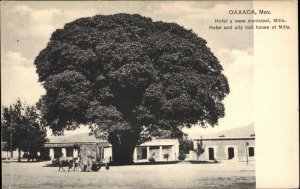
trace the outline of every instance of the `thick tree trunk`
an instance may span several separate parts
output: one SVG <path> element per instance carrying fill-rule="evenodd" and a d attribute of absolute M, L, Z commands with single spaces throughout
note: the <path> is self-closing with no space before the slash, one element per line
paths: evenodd
<path fill-rule="evenodd" d="M 113 154 L 113 164 L 120 165 L 128 165 L 133 164 L 133 157 L 134 149 L 138 142 L 138 138 L 135 136 L 131 134 L 127 133 L 128 134 L 117 135 L 111 134 L 109 138 L 110 143 L 112 144 Z"/>
<path fill-rule="evenodd" d="M 133 164 L 133 157 L 134 147 L 130 147 L 125 145 L 113 145 L 113 163 L 117 165 L 128 165 Z"/>
<path fill-rule="evenodd" d="M 18 162 L 21 162 L 21 150 L 22 149 L 18 148 Z"/>

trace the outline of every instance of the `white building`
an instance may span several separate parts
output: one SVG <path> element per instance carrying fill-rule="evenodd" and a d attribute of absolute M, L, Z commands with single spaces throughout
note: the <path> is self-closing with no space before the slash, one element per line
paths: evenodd
<path fill-rule="evenodd" d="M 255 160 L 255 136 L 243 137 L 227 137 L 223 136 L 225 137 L 212 137 L 208 138 L 196 139 L 193 141 L 195 150 L 197 147 L 197 143 L 201 140 L 203 145 L 204 151 L 204 153 L 199 156 L 199 160 L 209 161 L 218 160 L 233 160 L 244 161 L 248 159 L 249 160 Z M 190 153 L 190 160 L 196 160 L 197 158 L 196 154 L 191 152 Z"/>
<path fill-rule="evenodd" d="M 146 142 L 136 146 L 133 157 L 134 162 L 145 162 L 149 161 L 149 158 L 153 158 L 156 161 L 173 161 L 178 160 L 179 150 L 179 141 L 176 139 L 157 139 L 147 142 Z"/>
<path fill-rule="evenodd" d="M 97 142 L 98 146 L 100 146 L 104 147 L 104 160 L 108 162 L 112 157 L 112 146 L 109 142 L 97 139 L 92 135 L 91 136 L 87 133 L 79 133 L 81 134 L 77 134 L 69 136 L 51 136 L 49 142 L 45 143 L 44 147 L 45 147 L 46 156 L 51 157 L 49 158 L 54 158 L 62 156 L 63 157 L 78 157 L 80 152 L 79 151 L 77 146 L 86 145 L 96 144 Z"/>
<path fill-rule="evenodd" d="M 197 154 L 191 150 L 189 160 L 197 160 L 197 159 L 205 161 L 224 160 L 251 161 L 255 161 L 255 125 L 250 123 L 250 125 L 229 130 L 222 131 L 208 136 L 200 137 L 193 139 L 194 149 L 197 149 L 198 144 L 201 140 L 202 144 L 202 148 L 204 149 L 204 153 L 197 158 Z"/>
<path fill-rule="evenodd" d="M 46 151 L 48 152 L 48 156 L 53 158 L 58 156 L 71 157 L 78 157 L 78 151 L 74 145 L 79 144 L 79 145 L 97 143 L 104 147 L 104 159 L 110 159 L 113 157 L 112 152 L 112 145 L 108 141 L 104 141 L 96 139 L 93 135 L 90 136 L 86 133 L 82 133 L 69 136 L 56 136 L 50 137 L 50 141 L 45 144 Z M 176 139 L 154 139 L 156 140 L 148 141 L 136 146 L 133 157 L 134 162 L 148 162 L 150 157 L 157 161 L 173 161 L 178 160 L 179 150 L 179 141 Z"/>
<path fill-rule="evenodd" d="M 41 152 L 42 159 L 52 159 L 58 157 L 78 157 L 80 153 L 77 146 L 96 144 L 96 143 L 104 148 L 104 160 L 108 162 L 112 159 L 113 155 L 112 149 L 112 145 L 107 141 L 96 139 L 92 134 L 90 137 L 88 133 L 81 133 L 68 136 L 53 136 L 49 137 L 49 142 L 45 143 L 44 148 Z M 179 150 L 179 141 L 176 139 L 154 139 L 156 140 L 148 141 L 136 146 L 133 157 L 134 162 L 149 162 L 149 159 L 152 158 L 156 161 L 174 161 L 178 160 Z M 2 151 L 2 159 L 6 159 L 10 156 L 10 152 Z M 17 152 L 14 152 L 13 157 L 17 159 Z"/>

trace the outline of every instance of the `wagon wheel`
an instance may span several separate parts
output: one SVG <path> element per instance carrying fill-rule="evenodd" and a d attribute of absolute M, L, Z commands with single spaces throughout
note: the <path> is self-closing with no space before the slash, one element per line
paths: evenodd
<path fill-rule="evenodd" d="M 86 171 L 90 171 L 92 167 L 92 162 L 91 158 L 88 158 L 87 163 Z"/>
<path fill-rule="evenodd" d="M 92 167 L 92 160 L 90 158 L 82 157 L 84 158 L 80 158 L 79 162 L 79 166 L 82 172 L 83 171 L 90 171 Z"/>
<path fill-rule="evenodd" d="M 81 159 L 79 162 L 79 166 L 82 172 L 83 170 L 83 172 L 86 171 L 90 171 L 92 168 L 92 164 L 90 163 L 84 163 Z"/>
<path fill-rule="evenodd" d="M 92 167 L 92 164 L 88 164 L 86 168 L 86 171 L 90 171 Z"/>
<path fill-rule="evenodd" d="M 81 170 L 82 171 L 84 171 L 84 165 L 82 159 L 80 159 L 79 163 L 78 163 Z"/>
<path fill-rule="evenodd" d="M 97 164 L 93 164 L 91 169 L 93 170 L 91 171 L 95 171 L 95 172 L 101 169 L 101 164 L 99 163 L 95 163 Z"/>

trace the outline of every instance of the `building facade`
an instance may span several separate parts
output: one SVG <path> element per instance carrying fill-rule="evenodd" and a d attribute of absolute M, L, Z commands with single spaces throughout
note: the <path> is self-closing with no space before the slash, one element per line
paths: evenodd
<path fill-rule="evenodd" d="M 179 150 L 179 141 L 176 139 L 158 139 L 143 143 L 135 147 L 133 158 L 134 162 L 147 162 L 152 158 L 156 161 L 174 161 L 178 160 Z"/>
<path fill-rule="evenodd" d="M 93 136 L 88 135 L 88 133 L 79 133 L 81 134 L 77 134 L 69 136 L 56 136 L 50 137 L 50 138 L 49 142 L 45 143 L 44 148 L 44 152 L 43 156 L 48 157 L 52 159 L 59 157 L 72 157 L 74 158 L 79 157 L 80 153 L 79 146 L 98 144 L 98 146 L 100 146 L 104 148 L 104 161 L 109 162 L 112 158 L 112 146 L 109 142 L 97 139 Z"/>
<path fill-rule="evenodd" d="M 47 154 L 51 159 L 59 157 L 71 157 L 75 158 L 79 156 L 80 152 L 80 151 L 77 146 L 97 144 L 96 143 L 96 142 L 92 143 L 88 143 L 82 142 L 84 143 L 46 143 L 45 146 L 45 150 Z M 99 145 L 104 147 L 104 159 L 107 161 L 112 158 L 112 146 L 110 143 L 103 141 L 105 142 L 97 142 L 98 146 Z"/>
<path fill-rule="evenodd" d="M 44 145 L 45 149 L 46 155 L 52 159 L 58 157 L 79 157 L 80 151 L 77 146 L 96 144 L 100 145 L 104 147 L 104 161 L 112 161 L 113 154 L 112 149 L 112 145 L 107 141 L 98 140 L 94 136 L 90 136 L 86 133 L 77 134 L 69 137 L 61 136 L 51 137 L 49 141 Z M 179 150 L 179 141 L 176 139 L 156 139 L 151 141 L 142 143 L 142 144 L 136 146 L 134 151 L 133 158 L 134 162 L 148 162 L 151 157 L 156 161 L 173 161 L 178 160 Z"/>
<path fill-rule="evenodd" d="M 202 148 L 204 149 L 204 153 L 199 156 L 199 160 L 210 161 L 229 160 L 248 161 L 246 160 L 251 161 L 255 160 L 255 136 L 245 137 L 231 137 L 219 136 L 221 137 L 216 137 L 197 139 L 193 140 L 194 148 L 195 149 L 197 149 L 198 143 L 202 143 Z M 190 159 L 197 159 L 197 157 L 196 153 L 191 152 L 190 155 Z"/>

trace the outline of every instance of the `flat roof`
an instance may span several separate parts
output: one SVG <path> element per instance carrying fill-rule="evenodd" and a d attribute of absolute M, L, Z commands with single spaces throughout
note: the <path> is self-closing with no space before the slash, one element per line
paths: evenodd
<path fill-rule="evenodd" d="M 96 144 L 96 143 L 100 145 L 101 146 L 108 147 L 112 146 L 109 142 L 105 141 L 101 142 L 71 142 L 65 143 L 67 142 L 57 143 L 46 143 L 45 142 L 44 147 L 74 147 L 74 145 L 79 145 L 84 144 L 88 145 L 89 144 Z"/>
<path fill-rule="evenodd" d="M 49 137 L 49 142 L 44 143 L 44 147 L 72 147 L 77 144 L 99 144 L 105 147 L 111 146 L 111 144 L 107 141 L 99 139 L 98 139 L 93 135 L 89 135 L 89 133 L 77 133 L 79 134 L 75 134 L 68 136 L 53 136 Z"/>
<path fill-rule="evenodd" d="M 103 142 L 107 142 L 107 141 L 99 139 L 98 139 L 93 135 L 89 135 L 89 133 L 77 133 L 79 134 L 75 134 L 68 136 L 50 136 L 49 138 L 49 142 L 46 143 L 71 143 L 88 142 L 96 143 Z"/>
<path fill-rule="evenodd" d="M 197 139 L 193 139 L 193 141 L 197 141 L 201 140 L 205 141 L 214 140 L 255 140 L 255 137 L 202 137 L 204 138 Z"/>
<path fill-rule="evenodd" d="M 153 139 L 153 140 L 145 142 L 139 145 L 136 146 L 170 146 L 174 145 L 179 144 L 179 143 L 178 139 Z"/>

